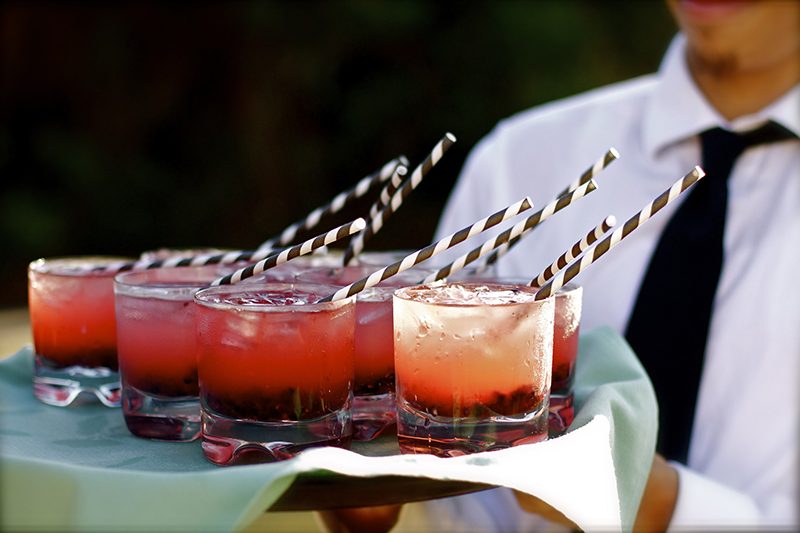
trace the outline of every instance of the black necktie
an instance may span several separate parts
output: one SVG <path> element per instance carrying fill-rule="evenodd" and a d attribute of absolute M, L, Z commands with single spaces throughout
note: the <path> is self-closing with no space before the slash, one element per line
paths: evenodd
<path fill-rule="evenodd" d="M 750 146 L 792 138 L 793 134 L 773 121 L 760 128 L 743 134 L 716 128 L 701 133 L 702 166 L 707 175 L 697 183 L 667 225 L 652 257 L 627 327 L 626 338 L 646 369 L 653 383 L 659 406 L 659 431 L 657 449 L 666 458 L 686 463 L 712 307 L 723 260 L 723 240 L 727 198 L 727 180 L 737 157 Z"/>

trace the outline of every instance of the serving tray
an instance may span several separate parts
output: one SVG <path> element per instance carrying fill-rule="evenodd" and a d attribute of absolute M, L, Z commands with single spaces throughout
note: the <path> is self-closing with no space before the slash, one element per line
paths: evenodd
<path fill-rule="evenodd" d="M 243 528 L 267 510 L 303 510 L 410 502 L 479 491 L 495 486 L 508 487 L 535 495 L 550 503 L 582 528 L 628 529 L 632 524 L 652 458 L 656 428 L 656 404 L 648 378 L 624 340 L 604 327 L 581 337 L 575 388 L 576 418 L 566 435 L 546 442 L 452 458 L 400 454 L 395 437 L 389 433 L 369 442 L 354 442 L 350 451 L 336 448 L 310 448 L 289 461 L 221 468 L 205 460 L 199 442 L 177 443 L 143 440 L 129 434 L 120 411 L 94 403 L 61 408 L 40 403 L 32 393 L 32 348 L 25 347 L 0 363 L 0 520 L 0 530 L 37 529 L 107 530 L 123 524 L 131 529 L 208 529 L 225 531 Z"/>

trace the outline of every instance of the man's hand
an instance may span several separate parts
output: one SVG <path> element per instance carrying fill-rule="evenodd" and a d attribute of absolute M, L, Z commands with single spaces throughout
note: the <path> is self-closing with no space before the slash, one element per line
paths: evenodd
<path fill-rule="evenodd" d="M 669 525 L 677 501 L 679 480 L 677 471 L 659 454 L 655 454 L 650 473 L 634 524 L 633 532 L 660 532 L 665 531 Z"/>
<path fill-rule="evenodd" d="M 527 512 L 533 513 L 541 516 L 551 522 L 566 526 L 572 529 L 579 530 L 578 526 L 556 509 L 540 499 L 527 493 L 521 492 L 515 490 L 514 494 L 520 507 Z"/>
<path fill-rule="evenodd" d="M 348 508 L 317 512 L 316 515 L 321 528 L 328 533 L 386 533 L 397 524 L 402 505 L 388 505 L 386 506 L 379 506 L 355 508 Z"/>
<path fill-rule="evenodd" d="M 665 531 L 669 525 L 677 499 L 678 491 L 678 473 L 661 455 L 655 454 L 649 476 L 634 524 L 633 532 L 652 533 Z M 543 501 L 536 497 L 522 492 L 514 491 L 515 495 L 520 506 L 525 511 L 537 514 L 552 522 L 577 529 L 577 525 L 572 522 L 559 511 Z"/>

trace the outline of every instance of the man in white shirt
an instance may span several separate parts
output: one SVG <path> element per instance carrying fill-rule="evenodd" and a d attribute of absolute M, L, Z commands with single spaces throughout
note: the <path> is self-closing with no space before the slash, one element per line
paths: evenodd
<path fill-rule="evenodd" d="M 681 29 L 656 73 L 529 110 L 501 122 L 470 154 L 440 222 L 438 239 L 529 195 L 540 208 L 611 147 L 617 148 L 622 157 L 598 176 L 599 189 L 545 222 L 496 263 L 500 276 L 532 278 L 609 214 L 624 222 L 701 162 L 700 132 L 716 127 L 734 131 L 750 130 L 771 119 L 800 136 L 800 2 L 793 0 L 666 0 Z M 751 147 L 738 158 L 728 180 L 727 211 L 724 230 L 724 262 L 715 295 L 686 465 L 668 461 L 656 453 L 634 530 L 798 530 L 798 447 L 800 408 L 800 274 L 800 140 Z M 651 257 L 664 229 L 681 201 L 667 206 L 574 280 L 584 287 L 582 332 L 606 324 L 623 336 Z M 527 511 L 557 517 L 543 502 L 526 495 L 498 489 L 427 503 L 433 527 L 521 531 L 543 524 Z M 333 531 L 352 526 L 361 531 L 387 530 L 396 522 L 398 507 L 357 509 L 328 514 L 326 524 Z M 687 297 L 692 298 L 692 272 L 683 272 Z M 675 394 L 683 394 L 682 383 L 676 383 Z"/>
<path fill-rule="evenodd" d="M 656 73 L 526 111 L 501 122 L 470 154 L 440 222 L 438 239 L 528 195 L 540 208 L 612 146 L 622 155 L 597 177 L 599 189 L 544 223 L 496 263 L 500 276 L 532 278 L 609 214 L 624 222 L 702 161 L 698 134 L 715 126 L 736 132 L 754 129 L 770 119 L 800 137 L 800 1 L 744 1 L 666 0 L 681 29 Z M 637 519 L 637 530 L 746 528 L 756 530 L 775 528 L 798 529 L 798 447 L 800 408 L 800 269 L 800 140 L 796 139 L 748 148 L 736 161 L 728 181 L 728 200 L 723 243 L 724 261 L 714 301 L 686 466 L 656 455 Z M 673 202 L 574 280 L 585 288 L 582 332 L 606 324 L 623 335 L 649 262 L 661 234 L 681 202 Z M 508 512 L 518 511 L 512 499 L 479 493 L 461 497 L 474 503 L 473 509 L 506 503 Z M 525 495 L 517 495 L 522 508 L 539 512 L 540 501 Z M 687 297 L 692 299 L 692 272 L 683 272 Z M 490 516 L 508 516 L 495 510 L 484 515 Z M 684 392 L 676 382 L 675 394 Z M 502 528 L 516 522 L 508 518 Z"/>

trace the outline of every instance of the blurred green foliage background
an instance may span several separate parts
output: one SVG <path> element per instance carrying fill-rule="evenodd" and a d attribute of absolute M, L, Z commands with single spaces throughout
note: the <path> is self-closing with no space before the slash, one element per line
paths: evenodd
<path fill-rule="evenodd" d="M 5 282 L 0 307 L 26 305 L 25 267 L 37 257 L 84 254 L 135 254 L 158 247 L 215 246 L 252 249 L 400 153 L 418 164 L 447 131 L 459 140 L 368 246 L 373 249 L 411 249 L 429 244 L 440 212 L 469 149 L 503 117 L 541 103 L 655 70 L 676 28 L 662 2 L 650 0 L 429 1 L 417 0 L 362 1 L 164 2 L 3 2 L 0 7 L 0 278 Z M 364 213 L 368 204 L 356 205 L 320 231 Z"/>

